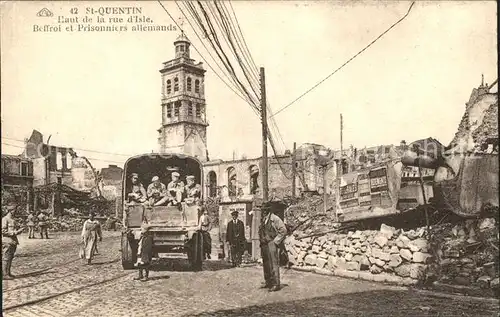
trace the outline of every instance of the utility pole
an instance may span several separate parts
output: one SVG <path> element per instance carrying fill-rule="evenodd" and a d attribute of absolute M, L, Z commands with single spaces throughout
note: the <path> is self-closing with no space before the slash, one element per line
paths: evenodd
<path fill-rule="evenodd" d="M 341 160 L 343 156 L 343 118 L 341 113 L 340 115 L 340 144 L 341 156 Z"/>
<path fill-rule="evenodd" d="M 295 198 L 296 196 L 296 143 L 295 141 L 293 145 L 292 162 L 292 198 Z"/>
<path fill-rule="evenodd" d="M 267 132 L 268 127 L 267 124 L 267 104 L 266 100 L 265 77 L 265 72 L 263 67 L 260 67 L 260 73 L 261 95 L 261 109 L 262 131 L 262 177 L 263 197 L 263 201 L 266 202 L 268 201 L 268 165 L 267 142 L 267 137 L 268 139 Z"/>
<path fill-rule="evenodd" d="M 326 214 L 328 208 L 327 207 L 327 174 L 328 164 L 326 161 L 323 166 L 323 205 L 324 213 Z"/>
<path fill-rule="evenodd" d="M 341 177 L 343 170 L 343 118 L 341 113 L 340 116 L 340 154 L 339 165 L 337 168 L 337 183 L 336 204 L 336 209 L 335 207 L 337 222 L 338 220 L 338 212 L 340 208 L 340 197 Z"/>

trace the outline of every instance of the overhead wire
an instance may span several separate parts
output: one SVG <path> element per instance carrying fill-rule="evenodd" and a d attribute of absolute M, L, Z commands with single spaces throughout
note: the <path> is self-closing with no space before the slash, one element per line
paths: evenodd
<path fill-rule="evenodd" d="M 250 83 L 255 94 L 258 95 L 252 84 L 256 82 L 258 83 L 257 72 L 256 70 L 251 68 L 244 56 L 244 51 L 242 49 L 237 37 L 235 35 L 234 28 L 230 19 L 226 16 L 224 8 L 220 7 L 221 2 L 214 1 L 215 7 L 220 16 L 221 28 L 223 28 L 226 33 L 226 37 L 228 41 L 228 45 L 232 50 L 246 77 L 248 82 Z M 239 55 L 236 51 L 237 50 L 234 43 L 236 43 L 237 47 L 243 54 Z M 235 42 L 232 41 L 232 36 L 235 37 Z M 216 15 L 213 13 L 214 17 Z"/>
<path fill-rule="evenodd" d="M 246 102 L 248 101 L 242 96 L 235 91 L 232 87 L 227 84 L 221 76 L 217 73 L 200 52 L 192 42 L 191 45 L 205 62 L 209 67 L 225 85 L 229 88 L 239 97 Z M 181 28 L 177 22 L 168 11 L 161 2 L 160 0 L 157 0 L 160 5 L 163 9 L 168 15 L 171 19 L 181 31 L 182 32 L 184 32 L 183 28 Z"/>
<path fill-rule="evenodd" d="M 361 50 L 339 67 L 336 69 L 326 77 L 306 91 L 287 105 L 279 109 L 273 116 L 275 116 L 292 105 L 297 101 L 324 82 L 336 73 L 371 46 L 391 30 L 398 24 L 404 20 L 409 14 L 412 8 L 416 1 L 413 1 L 410 6 L 406 14 L 396 22 L 393 24 L 386 30 L 378 36 L 371 42 Z"/>
<path fill-rule="evenodd" d="M 94 158 L 85 156 L 87 159 L 92 160 L 105 162 L 110 163 L 114 163 L 123 164 L 126 162 L 124 161 L 119 161 L 104 159 Z M 5 142 L 1 142 L 2 145 L 5 145 L 14 147 L 18 148 L 25 149 L 25 147 L 7 143 Z"/>
<path fill-rule="evenodd" d="M 253 97 L 237 76 L 235 70 L 224 51 L 218 37 L 214 27 L 210 19 L 209 15 L 203 6 L 200 1 L 197 1 L 198 5 L 207 24 L 213 36 L 213 40 L 209 37 L 207 38 L 209 41 L 211 43 L 221 59 L 224 59 L 219 55 L 222 54 L 226 62 L 229 70 L 235 80 L 249 98 L 253 100 L 252 96 Z M 220 54 L 218 53 L 220 49 Z M 255 102 L 256 106 L 258 104 Z M 218 51 L 216 47 L 218 47 Z M 215 46 L 214 44 L 215 41 Z"/>
<path fill-rule="evenodd" d="M 196 30 L 195 26 L 193 25 L 188 17 L 177 1 L 175 1 L 175 2 L 181 13 L 186 19 L 191 27 L 196 36 L 205 49 L 212 60 L 217 66 L 222 73 L 223 74 L 229 79 L 229 77 L 224 71 L 222 67 L 213 56 Z M 234 89 L 238 90 L 242 92 L 240 88 L 230 81 L 228 82 L 232 83 L 233 92 L 237 94 L 241 98 L 246 101 L 243 96 L 239 95 Z M 191 15 L 194 20 L 195 18 L 192 12 L 188 9 L 185 10 Z M 223 80 L 221 76 L 218 77 L 229 87 L 229 84 L 228 84 Z M 194 45 L 191 43 L 192 46 L 196 49 Z M 183 31 L 184 32 L 185 31 L 181 29 L 181 31 Z M 204 61 L 208 64 L 206 60 Z"/>

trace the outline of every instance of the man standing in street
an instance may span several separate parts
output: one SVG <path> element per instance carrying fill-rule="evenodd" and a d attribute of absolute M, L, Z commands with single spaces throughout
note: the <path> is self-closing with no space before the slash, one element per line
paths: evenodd
<path fill-rule="evenodd" d="M 231 212 L 232 218 L 233 219 L 228 222 L 227 227 L 226 240 L 230 246 L 231 250 L 231 259 L 233 267 L 240 266 L 242 259 L 242 254 L 244 250 L 244 245 L 246 241 L 245 236 L 245 232 L 244 225 L 242 221 L 238 219 L 238 211 Z"/>
<path fill-rule="evenodd" d="M 35 228 L 35 217 L 32 210 L 29 210 L 28 212 L 27 223 L 29 236 L 28 239 L 35 239 L 34 226 Z"/>
<path fill-rule="evenodd" d="M 48 234 L 47 227 L 48 229 L 48 216 L 44 213 L 43 209 L 38 216 L 38 224 L 40 229 L 40 233 L 41 239 L 43 239 L 44 232 L 45 234 L 46 239 L 49 239 Z"/>
<path fill-rule="evenodd" d="M 17 237 L 18 234 L 22 233 L 23 228 L 17 228 L 17 224 L 13 217 L 13 213 L 15 213 L 16 207 L 12 206 L 7 206 L 4 214 L 2 218 L 2 280 L 9 280 L 15 277 L 11 274 L 11 267 L 12 263 L 17 247 L 19 243 Z"/>
<path fill-rule="evenodd" d="M 265 281 L 261 287 L 262 288 L 269 288 L 269 291 L 272 292 L 280 290 L 279 255 L 280 246 L 286 236 L 287 230 L 282 220 L 274 214 L 269 203 L 264 203 L 262 207 L 262 218 L 259 230 L 259 236 L 263 263 L 264 277 Z"/>
<path fill-rule="evenodd" d="M 203 236 L 203 241 L 204 247 L 203 245 L 204 253 L 204 259 L 209 258 L 207 259 L 211 259 L 211 243 L 212 243 L 210 234 L 211 228 L 211 223 L 210 218 L 208 214 L 208 210 L 206 208 L 202 207 L 202 215 L 200 216 L 199 223 L 199 229 L 201 232 Z"/>

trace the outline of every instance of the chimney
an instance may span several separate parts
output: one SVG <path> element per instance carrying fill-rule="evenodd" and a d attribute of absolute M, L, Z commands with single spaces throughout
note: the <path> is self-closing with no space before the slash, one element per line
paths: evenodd
<path fill-rule="evenodd" d="M 400 146 L 402 150 L 406 150 L 407 148 L 406 142 L 405 140 L 401 140 L 400 145 Z"/>

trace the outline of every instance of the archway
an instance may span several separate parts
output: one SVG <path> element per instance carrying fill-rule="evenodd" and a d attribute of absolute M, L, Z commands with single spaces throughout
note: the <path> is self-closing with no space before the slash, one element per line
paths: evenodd
<path fill-rule="evenodd" d="M 236 171 L 234 167 L 229 167 L 227 170 L 227 175 L 228 183 L 227 185 L 230 198 L 231 197 L 233 197 L 237 195 L 237 184 Z"/>
<path fill-rule="evenodd" d="M 215 172 L 214 171 L 210 171 L 208 174 L 208 184 L 209 194 L 208 192 L 209 197 L 216 197 L 217 193 L 217 176 Z"/>
<path fill-rule="evenodd" d="M 250 177 L 249 182 L 250 190 L 250 194 L 254 195 L 257 191 L 259 188 L 258 180 L 259 176 L 259 170 L 258 166 L 254 165 L 251 165 L 249 168 L 249 173 Z"/>

